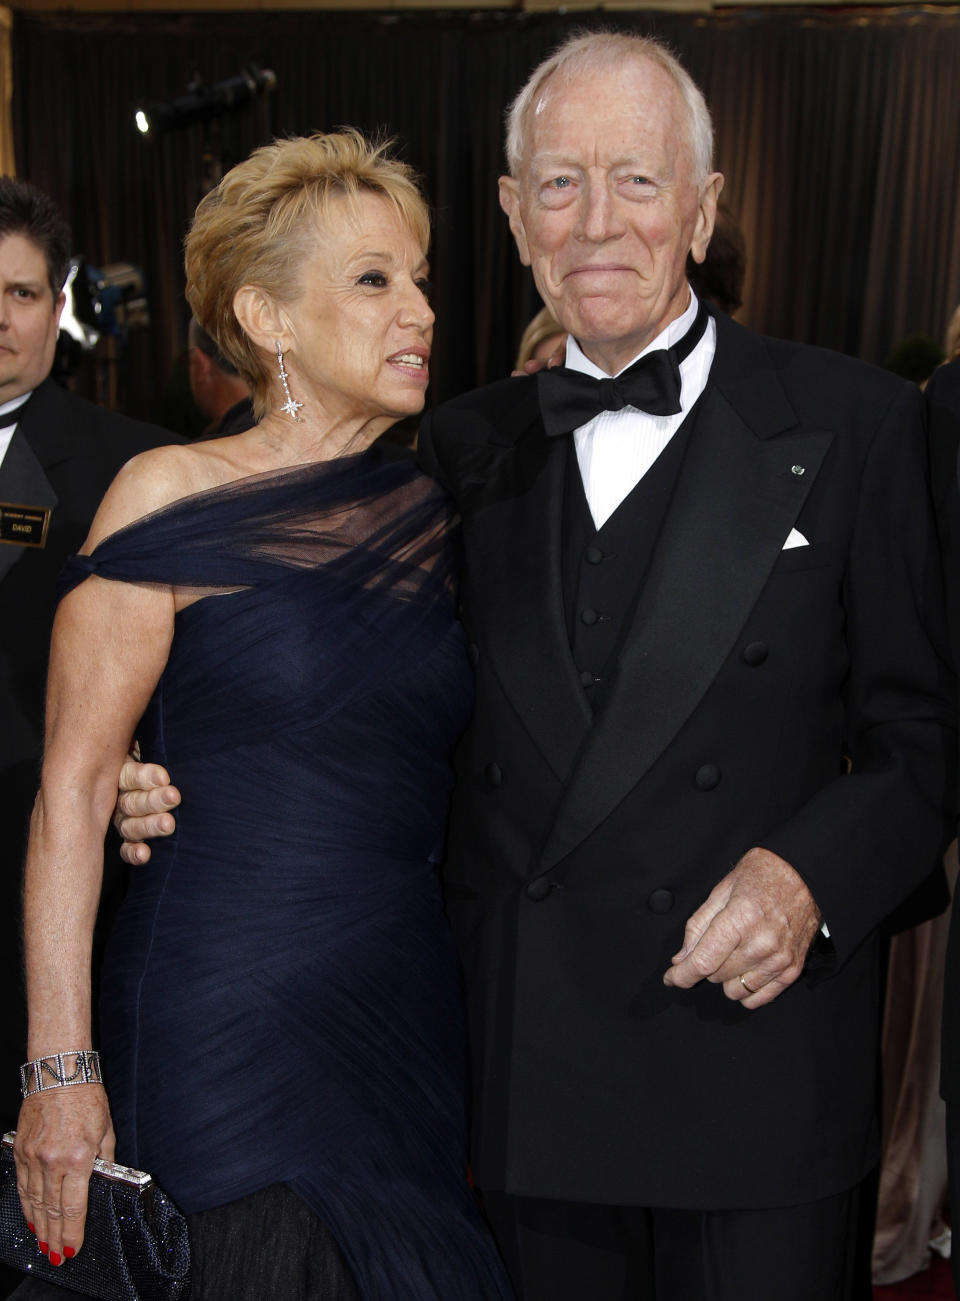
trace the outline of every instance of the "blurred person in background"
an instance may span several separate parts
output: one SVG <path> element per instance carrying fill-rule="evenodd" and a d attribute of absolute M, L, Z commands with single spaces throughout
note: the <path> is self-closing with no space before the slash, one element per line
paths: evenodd
<path fill-rule="evenodd" d="M 249 387 L 229 360 L 223 356 L 212 337 L 191 317 L 188 333 L 188 370 L 190 391 L 198 408 L 209 422 L 201 437 L 212 438 L 243 432 L 255 423 L 252 400 Z"/>

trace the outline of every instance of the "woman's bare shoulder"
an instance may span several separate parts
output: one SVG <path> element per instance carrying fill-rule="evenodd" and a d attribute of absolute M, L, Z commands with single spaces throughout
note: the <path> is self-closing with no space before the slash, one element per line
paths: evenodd
<path fill-rule="evenodd" d="M 108 536 L 151 513 L 191 494 L 217 485 L 217 473 L 207 449 L 202 445 L 169 445 L 152 448 L 132 457 L 118 472 L 102 500 L 82 550 L 87 554 Z"/>

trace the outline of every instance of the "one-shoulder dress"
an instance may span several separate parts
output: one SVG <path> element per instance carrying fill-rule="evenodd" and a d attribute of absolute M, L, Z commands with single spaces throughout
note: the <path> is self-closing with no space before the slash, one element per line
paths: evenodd
<path fill-rule="evenodd" d="M 183 796 L 175 836 L 155 843 L 150 865 L 136 869 L 110 939 L 102 977 L 101 1051 L 121 1162 L 148 1170 L 188 1216 L 287 1184 L 334 1234 L 364 1299 L 466 1301 L 512 1295 L 469 1185 L 465 1132 L 465 1048 L 459 963 L 442 909 L 437 873 L 451 782 L 450 756 L 473 700 L 454 597 L 454 532 L 445 495 L 407 459 L 374 448 L 359 455 L 249 478 L 181 500 L 127 527 L 72 563 L 68 587 L 94 574 L 106 579 L 198 589 L 203 597 L 179 612 L 167 666 L 138 732 L 144 758 L 166 765 Z"/>

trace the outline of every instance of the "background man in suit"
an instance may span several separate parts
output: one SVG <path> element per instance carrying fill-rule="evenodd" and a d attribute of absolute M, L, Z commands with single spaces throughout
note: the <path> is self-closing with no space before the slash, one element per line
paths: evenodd
<path fill-rule="evenodd" d="M 466 557 L 462 608 L 478 682 L 474 721 L 460 749 L 446 870 L 446 902 L 465 960 L 474 1055 L 472 1167 L 523 1301 L 748 1301 L 829 1301 L 850 1296 L 858 1183 L 876 1162 L 877 925 L 940 858 L 954 738 L 936 543 L 929 507 L 919 393 L 895 378 L 836 355 L 756 337 L 723 316 L 701 312 L 683 274 L 687 254 L 703 259 L 723 178 L 711 170 L 711 122 L 699 91 L 662 46 L 632 37 L 597 35 L 574 41 L 536 70 L 512 110 L 501 202 L 544 301 L 570 336 L 566 369 L 498 383 L 441 407 L 421 425 L 421 458 L 459 500 Z M 176 797 L 160 786 L 125 803 L 134 814 Z M 648 348 L 654 358 L 628 379 L 612 379 Z"/>
<path fill-rule="evenodd" d="M 757 337 L 720 315 L 703 320 L 683 274 L 686 255 L 703 260 L 723 179 L 711 169 L 710 119 L 696 87 L 661 47 L 632 37 L 592 36 L 571 43 L 534 73 L 512 110 L 501 202 L 544 301 L 568 332 L 567 376 L 547 373 L 492 386 L 438 409 L 421 427 L 422 458 L 460 501 L 467 561 L 462 603 L 478 680 L 474 724 L 462 746 L 447 865 L 448 905 L 466 963 L 475 1054 L 473 1169 L 521 1293 L 528 1301 L 609 1298 L 811 1301 L 849 1296 L 857 1185 L 877 1159 L 875 1096 L 877 981 L 875 927 L 930 870 L 943 848 L 952 721 L 918 395 L 912 388 L 847 358 Z M 651 345 L 667 375 L 649 400 L 610 380 Z"/>
<path fill-rule="evenodd" d="M 39 778 L 43 703 L 48 646 L 56 599 L 56 577 L 66 557 L 79 549 L 105 489 L 123 462 L 148 447 L 177 440 L 172 434 L 100 409 L 68 392 L 50 380 L 70 251 L 70 231 L 51 199 L 29 183 L 0 176 L 0 721 L 0 912 L 4 925 L 0 979 L 4 993 L 0 1033 L 0 1116 L 4 1130 L 14 1127 L 19 1107 L 18 1068 L 25 1055 L 25 1028 L 20 966 L 19 926 L 21 877 L 27 826 Z"/>
<path fill-rule="evenodd" d="M 937 369 L 925 388 L 932 483 L 937 523 L 944 561 L 945 593 L 951 646 L 956 664 L 960 655 L 960 360 L 953 360 Z M 947 1104 L 947 1140 L 950 1202 L 954 1227 L 960 1225 L 960 909 L 954 907 L 948 944 L 945 973 L 941 1067 L 941 1092 Z M 955 1290 L 960 1297 L 960 1250 L 954 1249 L 951 1259 Z"/>
<path fill-rule="evenodd" d="M 191 394 L 198 408 L 209 422 L 201 437 L 212 438 L 243 432 L 255 423 L 251 396 L 247 386 L 231 363 L 221 353 L 214 340 L 192 316 L 188 328 L 188 375 Z"/>

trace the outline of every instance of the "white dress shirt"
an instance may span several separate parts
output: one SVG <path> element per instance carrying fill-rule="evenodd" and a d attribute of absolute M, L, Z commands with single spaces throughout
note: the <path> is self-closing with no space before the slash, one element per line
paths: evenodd
<path fill-rule="evenodd" d="M 705 389 L 716 346 L 716 323 L 710 316 L 704 334 L 690 354 L 681 363 L 681 411 L 675 415 L 655 416 L 628 406 L 619 411 L 604 411 L 574 431 L 574 441 L 585 493 L 595 525 L 599 529 L 652 466 Z M 684 313 L 673 321 L 623 369 L 653 350 L 668 348 L 679 341 L 696 319 L 699 303 L 691 289 L 689 306 Z M 565 366 L 599 379 L 610 378 L 586 357 L 573 337 L 568 335 Z"/>

